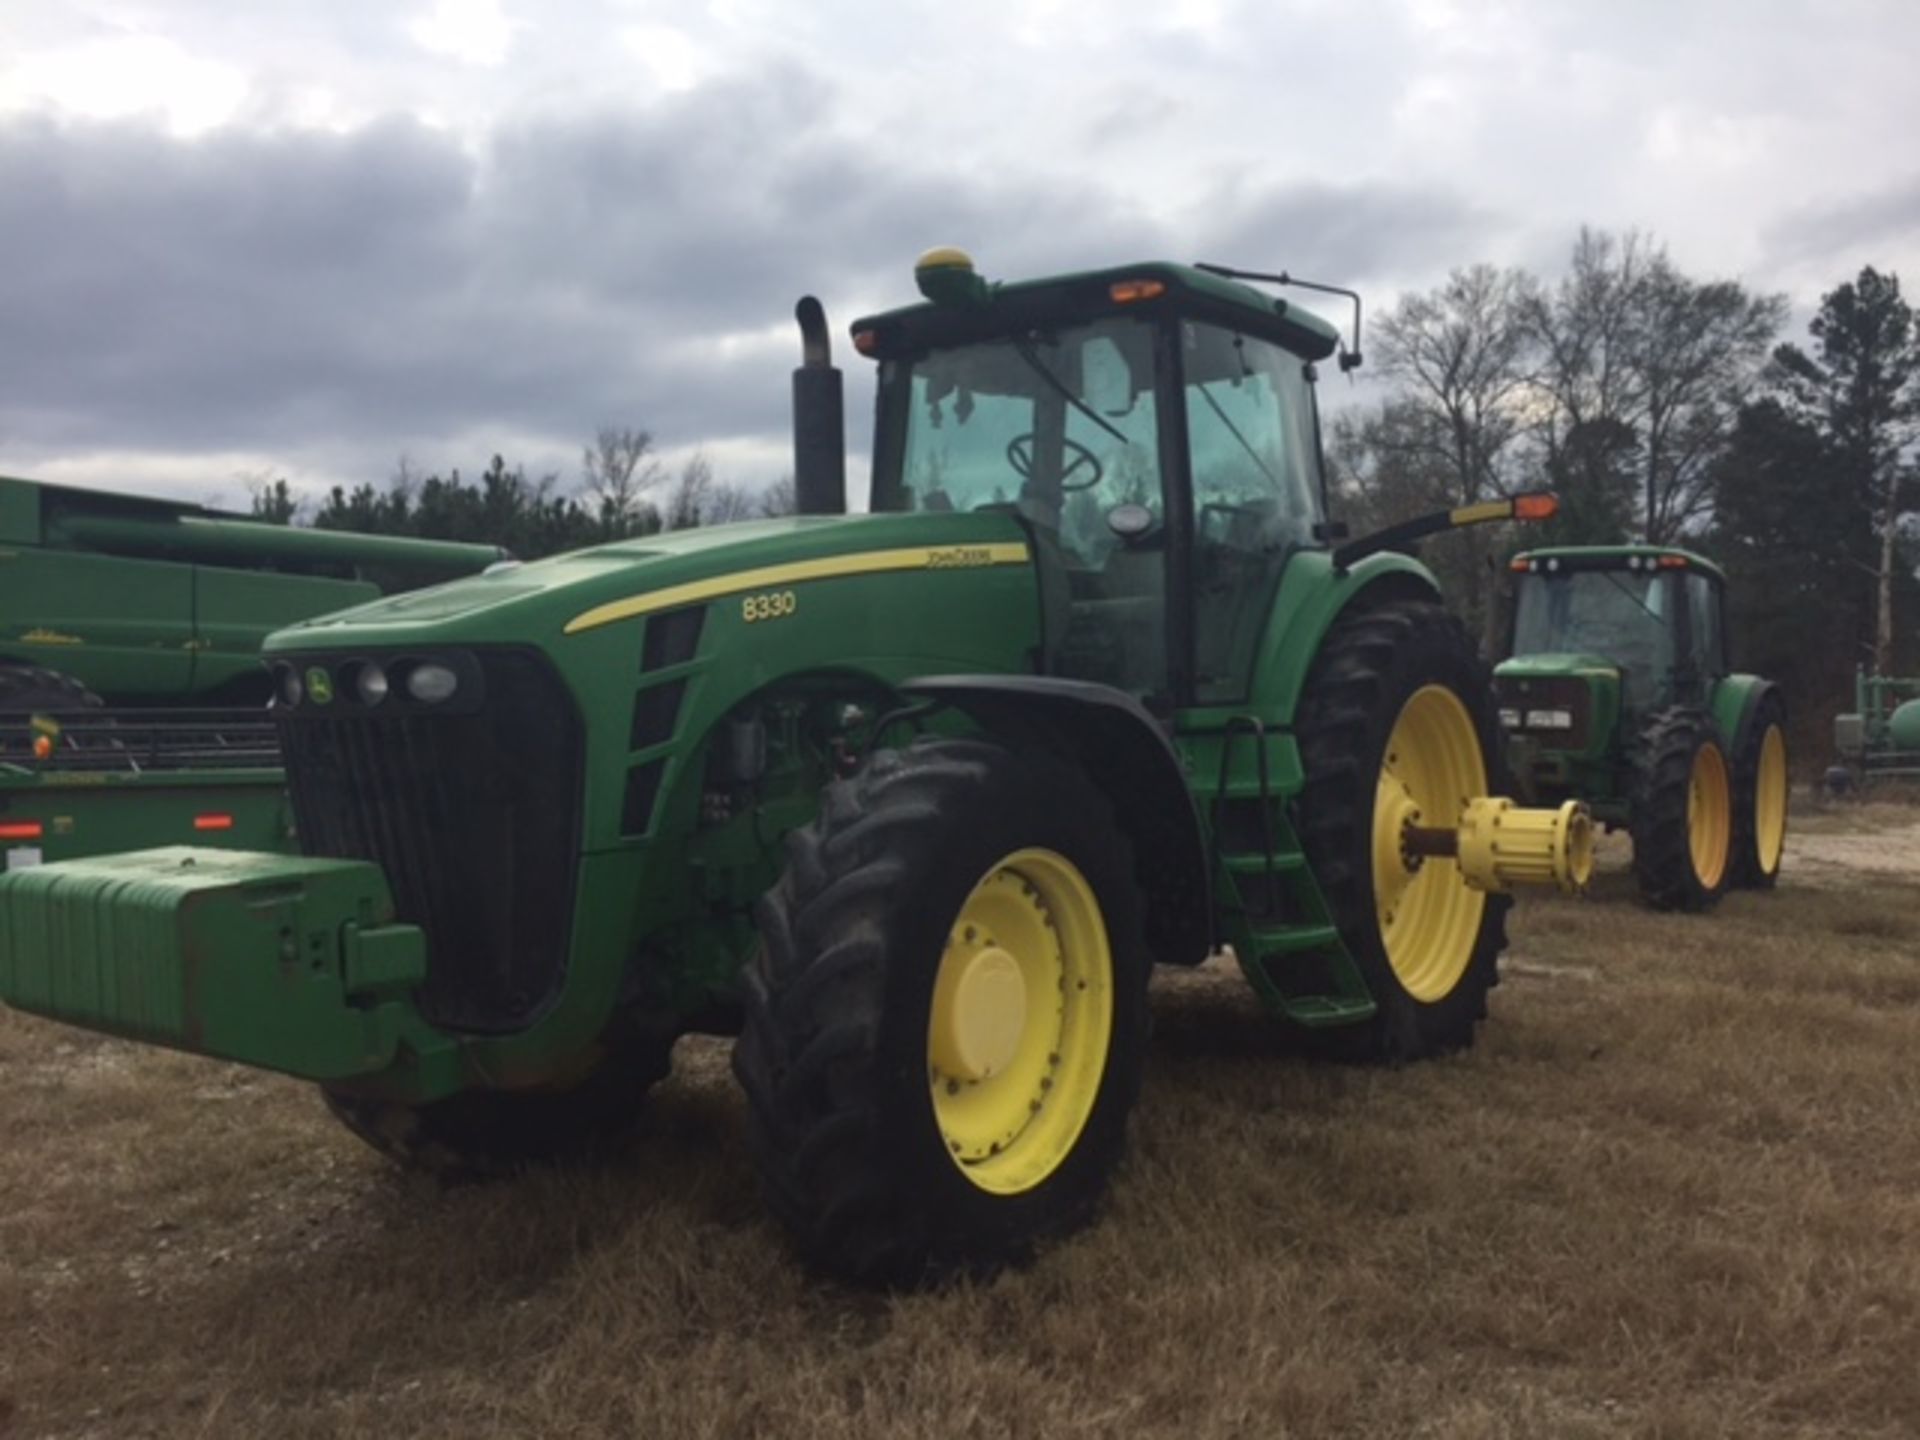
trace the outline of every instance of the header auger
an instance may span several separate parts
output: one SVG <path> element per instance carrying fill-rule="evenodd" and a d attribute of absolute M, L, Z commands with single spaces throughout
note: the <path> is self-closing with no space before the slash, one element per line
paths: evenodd
<path fill-rule="evenodd" d="M 627 1119 L 684 1031 L 729 1032 L 768 1201 L 809 1261 L 855 1281 L 907 1283 L 1012 1261 L 1086 1218 L 1111 1174 L 1142 1075 L 1151 965 L 1194 966 L 1227 945 L 1268 1009 L 1319 1048 L 1362 1058 L 1416 1059 L 1470 1044 L 1494 980 L 1510 886 L 1584 882 L 1590 837 L 1579 805 L 1530 812 L 1490 794 L 1498 727 L 1486 669 L 1420 563 L 1361 540 L 1336 552 L 1320 466 L 1314 376 L 1338 338 L 1318 317 L 1217 273 L 1159 262 L 995 286 L 946 251 L 921 267 L 926 302 L 856 321 L 853 342 L 878 370 L 870 514 L 845 515 L 838 388 L 817 306 L 801 304 L 807 361 L 795 382 L 798 516 L 614 544 L 448 585 L 427 604 L 378 603 L 282 631 L 268 645 L 304 859 L 164 851 L 48 868 L 0 884 L 0 992 L 21 1008 L 315 1079 L 348 1126 L 402 1162 L 471 1171 L 509 1168 L 577 1146 Z M 110 945 L 115 926 L 136 893 L 145 929 L 138 951 Z M 1508 502 L 1432 521 L 1469 524 L 1513 515 Z"/>

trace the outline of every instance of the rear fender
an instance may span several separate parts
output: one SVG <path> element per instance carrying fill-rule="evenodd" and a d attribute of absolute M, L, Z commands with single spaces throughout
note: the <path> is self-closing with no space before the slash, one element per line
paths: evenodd
<path fill-rule="evenodd" d="M 904 694 L 943 702 L 964 713 L 992 735 L 1025 744 L 1040 744 L 1080 766 L 1113 803 L 1118 820 L 1134 848 L 1137 874 L 1145 901 L 1147 942 L 1157 963 L 1189 966 L 1202 962 L 1213 948 L 1211 902 L 1206 850 L 1200 823 L 1177 753 L 1155 719 L 1130 695 L 1102 684 L 1049 677 L 993 675 L 919 677 L 900 686 Z"/>
<path fill-rule="evenodd" d="M 1761 677 L 1744 674 L 1733 674 L 1723 678 L 1715 685 L 1711 700 L 1711 711 L 1718 731 L 1730 757 L 1740 755 L 1748 741 L 1763 701 L 1770 696 L 1777 697 L 1784 708 L 1784 696 L 1777 684 Z"/>

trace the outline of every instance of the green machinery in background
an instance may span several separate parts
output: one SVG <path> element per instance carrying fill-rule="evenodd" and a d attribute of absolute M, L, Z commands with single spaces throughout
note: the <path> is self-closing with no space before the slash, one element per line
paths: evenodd
<path fill-rule="evenodd" d="M 289 622 L 375 599 L 385 591 L 474 572 L 504 557 L 496 548 L 275 526 L 185 503 L 0 477 L 0 845 L 8 868 L 184 841 L 249 848 L 288 848 L 291 831 L 276 737 L 265 709 L 271 686 L 258 658 L 265 636 Z"/>
<path fill-rule="evenodd" d="M 0 880 L 0 994 L 23 1010 L 315 1080 L 345 1125 L 404 1164 L 490 1171 L 586 1146 L 625 1125 L 685 1031 L 728 1033 L 768 1202 L 807 1259 L 843 1277 L 895 1284 L 1000 1265 L 1087 1218 L 1116 1162 L 1143 1070 L 1150 965 L 1195 966 L 1227 944 L 1263 1003 L 1315 1049 L 1368 1059 L 1418 1058 L 1470 1044 L 1495 980 L 1510 886 L 1583 883 L 1591 838 L 1579 804 L 1527 811 L 1489 793 L 1497 731 L 1487 672 L 1424 567 L 1389 546 L 1429 530 L 1551 509 L 1542 496 L 1443 514 L 1354 541 L 1326 513 L 1313 380 L 1340 337 L 1319 318 L 1230 274 L 1162 263 L 990 286 L 951 250 L 922 258 L 922 303 L 857 322 L 852 340 L 878 374 L 870 514 L 846 514 L 841 391 L 818 302 L 799 304 L 805 362 L 794 378 L 797 516 L 631 540 L 509 568 L 291 626 L 266 644 L 303 858 L 178 847 L 23 871 Z"/>
<path fill-rule="evenodd" d="M 1713 904 L 1728 886 L 1771 887 L 1780 869 L 1787 823 L 1788 787 L 1784 697 L 1773 682 L 1730 670 L 1724 620 L 1724 575 L 1712 562 L 1682 549 L 1642 546 L 1553 548 L 1523 553 L 1512 562 L 1517 586 L 1510 657 L 1495 668 L 1495 684 L 1514 782 L 1529 804 L 1577 798 L 1587 801 L 1596 820 L 1632 833 L 1636 879 L 1645 898 L 1658 907 L 1697 910 Z"/>
<path fill-rule="evenodd" d="M 1879 676 L 1862 668 L 1856 671 L 1855 711 L 1835 716 L 1834 741 L 1839 760 L 1838 775 L 1830 772 L 1826 782 L 1832 791 L 1880 778 L 1920 778 L 1920 677 Z"/>

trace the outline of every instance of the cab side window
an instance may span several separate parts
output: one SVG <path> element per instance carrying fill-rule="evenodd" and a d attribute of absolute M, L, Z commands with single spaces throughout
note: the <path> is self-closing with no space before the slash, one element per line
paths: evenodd
<path fill-rule="evenodd" d="M 1687 576 L 1690 626 L 1693 652 L 1706 675 L 1710 677 L 1725 675 L 1728 671 L 1724 648 L 1719 587 L 1706 575 L 1695 572 Z"/>

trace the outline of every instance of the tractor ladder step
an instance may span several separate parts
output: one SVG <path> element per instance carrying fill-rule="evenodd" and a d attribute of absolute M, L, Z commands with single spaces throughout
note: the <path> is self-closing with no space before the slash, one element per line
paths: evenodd
<path fill-rule="evenodd" d="M 1276 875 L 1298 873 L 1306 867 L 1305 855 L 1297 851 L 1279 851 L 1271 857 L 1255 852 L 1226 854 L 1221 857 L 1221 863 L 1228 872 L 1235 875 L 1264 875 L 1270 871 Z"/>
<path fill-rule="evenodd" d="M 1296 925 L 1275 927 L 1253 926 L 1249 933 L 1254 948 L 1262 959 L 1273 956 L 1298 954 L 1338 945 L 1338 930 L 1333 925 Z"/>

